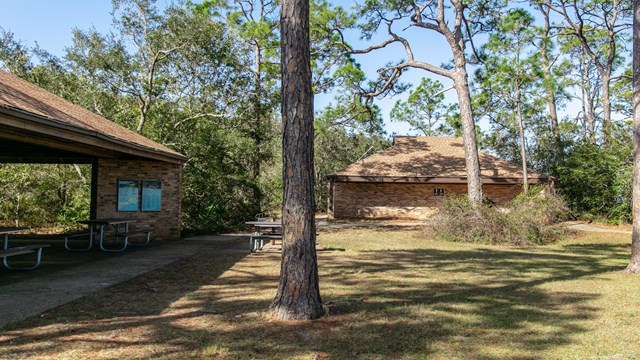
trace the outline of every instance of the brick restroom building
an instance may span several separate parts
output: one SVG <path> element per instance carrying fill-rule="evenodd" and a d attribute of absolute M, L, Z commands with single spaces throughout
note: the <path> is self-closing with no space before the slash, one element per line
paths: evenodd
<path fill-rule="evenodd" d="M 395 137 L 391 147 L 356 162 L 329 176 L 329 192 L 328 215 L 329 219 L 421 219 L 429 217 L 435 213 L 440 202 L 447 197 L 467 194 L 466 165 L 462 138 L 448 137 Z M 479 152 L 483 193 L 497 206 L 503 206 L 522 192 L 523 176 L 521 166 L 488 154 Z M 528 184 L 552 184 L 553 178 L 533 171 L 528 171 Z"/>
<path fill-rule="evenodd" d="M 92 164 L 90 218 L 131 218 L 136 220 L 132 227 L 152 230 L 152 240 L 170 240 L 180 238 L 181 188 L 182 166 L 187 159 L 182 155 L 141 135 L 72 103 L 0 69 L 0 163 L 47 163 Z"/>

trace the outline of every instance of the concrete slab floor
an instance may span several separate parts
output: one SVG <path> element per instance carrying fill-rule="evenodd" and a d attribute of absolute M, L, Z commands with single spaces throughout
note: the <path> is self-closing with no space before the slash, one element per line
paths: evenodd
<path fill-rule="evenodd" d="M 34 274 L 16 282 L 11 282 L 6 285 L 0 285 L 0 328 L 12 323 L 20 321 L 39 314 L 45 311 L 72 301 L 93 292 L 128 280 L 195 254 L 203 250 L 219 250 L 223 252 L 248 252 L 245 239 L 234 237 L 224 236 L 202 235 L 169 242 L 158 243 L 129 253 L 125 252 L 112 257 L 107 257 L 97 261 L 87 263 L 53 272 L 38 272 L 38 268 L 30 273 Z M 43 261 L 46 261 L 46 251 L 43 255 Z"/>

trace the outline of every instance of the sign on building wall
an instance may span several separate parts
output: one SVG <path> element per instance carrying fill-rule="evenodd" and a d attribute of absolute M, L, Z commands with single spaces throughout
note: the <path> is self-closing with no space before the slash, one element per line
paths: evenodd
<path fill-rule="evenodd" d="M 162 185 L 160 180 L 142 180 L 142 211 L 161 211 L 162 191 Z"/>
<path fill-rule="evenodd" d="M 138 211 L 139 186 L 139 182 L 136 180 L 118 180 L 118 196 L 117 211 Z"/>

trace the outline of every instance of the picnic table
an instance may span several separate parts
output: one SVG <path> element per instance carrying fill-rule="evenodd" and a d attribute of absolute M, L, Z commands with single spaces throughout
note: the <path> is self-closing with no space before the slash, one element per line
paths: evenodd
<path fill-rule="evenodd" d="M 47 244 L 34 244 L 15 247 L 9 247 L 9 234 L 16 233 L 28 229 L 25 227 L 0 227 L 0 235 L 3 235 L 3 245 L 0 251 L 0 256 L 3 261 L 3 266 L 8 269 L 15 270 L 32 270 L 39 267 L 41 261 L 43 248 L 51 246 Z M 20 267 L 10 265 L 8 261 L 8 257 L 19 255 L 30 254 L 36 252 L 36 258 L 34 264 L 32 265 Z"/>
<path fill-rule="evenodd" d="M 94 243 L 98 245 L 102 251 L 111 252 L 122 252 L 129 246 L 144 246 L 149 244 L 151 231 L 146 231 L 135 233 L 129 232 L 129 224 L 136 222 L 136 219 L 122 218 L 106 218 L 102 219 L 96 219 L 81 221 L 77 223 L 88 225 L 89 233 L 71 234 L 65 236 L 65 248 L 70 251 L 90 251 Z M 86 247 L 74 248 L 69 246 L 69 239 L 73 237 L 88 236 L 88 241 Z M 106 230 L 112 229 L 112 235 L 118 244 L 122 238 L 122 245 L 114 248 L 105 246 L 105 240 Z M 139 244 L 130 242 L 129 237 L 135 234 L 142 234 L 146 235 L 145 241 Z"/>
<path fill-rule="evenodd" d="M 252 252 L 260 249 L 264 246 L 264 241 L 269 240 L 274 244 L 276 240 L 282 240 L 282 224 L 281 220 L 276 221 L 260 220 L 258 221 L 248 221 L 244 224 L 254 226 L 254 233 L 250 237 L 250 251 Z"/>

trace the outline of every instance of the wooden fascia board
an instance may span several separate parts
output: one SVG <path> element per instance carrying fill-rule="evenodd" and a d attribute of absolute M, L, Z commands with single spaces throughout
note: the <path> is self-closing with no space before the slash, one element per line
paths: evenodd
<path fill-rule="evenodd" d="M 466 177 L 399 177 L 377 176 L 349 176 L 331 175 L 327 177 L 332 181 L 337 182 L 362 182 L 385 183 L 431 183 L 454 184 L 466 184 L 467 182 Z M 501 178 L 494 177 L 490 178 L 481 178 L 483 184 L 522 184 L 522 178 Z M 532 178 L 528 179 L 530 184 L 550 183 L 550 178 L 543 177 L 541 178 Z"/>
<path fill-rule="evenodd" d="M 42 117 L 29 113 L 0 107 L 0 124 L 10 127 L 51 137 L 59 138 L 72 143 L 78 143 L 92 147 L 106 150 L 107 152 L 112 151 L 172 163 L 183 164 L 188 159 L 181 155 L 168 153 L 160 150 L 156 150 L 119 139 L 97 132 L 88 130 L 52 119 Z M 70 146 L 67 150 L 77 150 L 77 147 Z M 25 141 L 24 137 L 18 140 Z"/>

